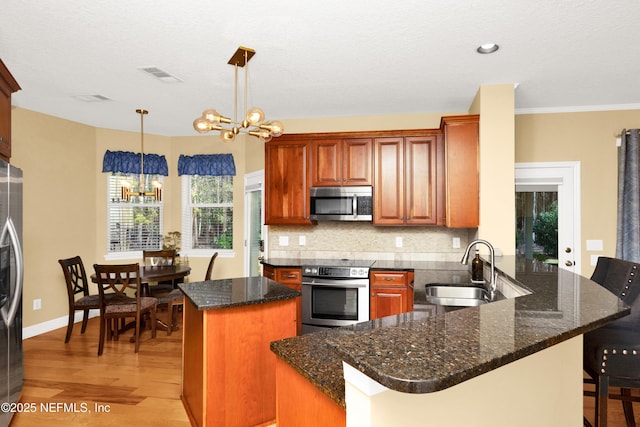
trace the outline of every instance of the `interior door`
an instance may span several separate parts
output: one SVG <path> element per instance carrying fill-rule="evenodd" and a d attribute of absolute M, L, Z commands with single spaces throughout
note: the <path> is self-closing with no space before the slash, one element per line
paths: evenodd
<path fill-rule="evenodd" d="M 517 230 L 516 253 L 529 259 L 538 257 L 542 262 L 555 263 L 561 268 L 580 274 L 581 269 L 580 246 L 579 176 L 580 172 L 579 162 L 563 162 L 559 163 L 516 163 L 516 190 Z M 548 232 L 553 229 L 554 211 L 556 216 L 555 223 L 557 233 L 555 252 L 549 251 Z"/>

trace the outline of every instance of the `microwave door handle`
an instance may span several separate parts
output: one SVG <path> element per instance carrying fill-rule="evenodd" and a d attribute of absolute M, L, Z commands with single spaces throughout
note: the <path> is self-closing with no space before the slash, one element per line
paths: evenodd
<path fill-rule="evenodd" d="M 356 218 L 357 218 L 357 195 L 355 195 L 353 196 L 352 207 L 353 217 Z"/>
<path fill-rule="evenodd" d="M 15 254 L 16 272 L 16 286 L 6 314 L 5 315 L 5 310 L 0 310 L 0 312 L 4 321 L 7 326 L 11 326 L 13 324 L 18 308 L 18 306 L 22 298 L 23 280 L 23 257 L 20 243 L 16 229 L 11 218 L 8 218 L 2 230 L 0 237 L 0 242 L 4 242 L 8 234 Z"/>

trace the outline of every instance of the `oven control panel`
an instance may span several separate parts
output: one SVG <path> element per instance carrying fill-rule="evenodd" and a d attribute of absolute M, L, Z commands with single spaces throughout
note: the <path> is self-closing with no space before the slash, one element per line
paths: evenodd
<path fill-rule="evenodd" d="M 344 278 L 368 278 L 369 274 L 369 268 L 365 267 L 343 267 L 321 266 L 302 266 L 302 272 L 303 276 L 314 277 Z"/>

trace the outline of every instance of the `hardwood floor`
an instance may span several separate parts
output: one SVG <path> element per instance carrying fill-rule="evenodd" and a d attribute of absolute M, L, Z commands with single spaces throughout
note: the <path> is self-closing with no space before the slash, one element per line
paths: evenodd
<path fill-rule="evenodd" d="M 45 426 L 123 426 L 128 425 L 191 426 L 180 398 L 181 386 L 181 357 L 182 337 L 181 328 L 168 337 L 165 331 L 158 330 L 156 339 L 151 339 L 151 331 L 143 331 L 138 355 L 134 351 L 134 344 L 129 342 L 131 331 L 122 336 L 119 341 L 106 341 L 103 356 L 97 356 L 99 322 L 96 317 L 89 321 L 86 333 L 81 336 L 79 323 L 75 324 L 72 338 L 68 344 L 64 343 L 66 327 L 24 340 L 25 381 L 21 401 L 34 411 L 15 414 L 10 427 L 16 427 L 40 425 Z M 166 312 L 160 312 L 158 316 L 166 316 Z"/>
<path fill-rule="evenodd" d="M 103 356 L 97 357 L 99 319 L 94 318 L 89 321 L 86 334 L 80 335 L 80 324 L 75 325 L 72 337 L 68 344 L 64 343 L 66 327 L 24 340 L 25 380 L 21 402 L 34 411 L 15 414 L 10 427 L 53 426 L 106 426 L 149 425 L 178 427 L 191 425 L 180 400 L 182 328 L 174 332 L 168 337 L 165 331 L 158 330 L 157 339 L 151 340 L 149 331 L 143 332 L 139 354 L 134 353 L 133 344 L 129 342 L 130 332 L 120 337 L 120 341 L 106 341 Z M 620 401 L 609 401 L 609 427 L 626 426 Z M 594 399 L 584 397 L 584 412 L 593 424 Z M 639 408 L 635 404 L 636 422 L 640 424 Z"/>
<path fill-rule="evenodd" d="M 622 406 L 622 402 L 618 400 L 614 400 L 610 399 L 608 402 L 608 409 L 607 413 L 608 419 L 608 427 L 626 427 L 626 423 Z M 594 425 L 594 411 L 595 399 L 592 397 L 583 397 L 583 412 L 591 424 Z M 635 422 L 640 425 L 640 405 L 634 402 L 633 405 Z M 640 396 L 640 390 L 634 389 L 631 394 L 635 396 Z M 619 394 L 619 388 L 611 388 L 611 394 Z M 592 385 L 587 385 L 588 389 L 592 391 L 596 388 Z"/>

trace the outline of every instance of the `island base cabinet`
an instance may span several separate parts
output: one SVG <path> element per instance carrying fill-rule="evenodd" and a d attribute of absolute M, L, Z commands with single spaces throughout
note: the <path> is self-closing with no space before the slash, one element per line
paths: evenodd
<path fill-rule="evenodd" d="M 211 310 L 199 310 L 186 298 L 184 307 L 182 399 L 192 424 L 196 426 L 252 426 L 269 424 L 276 419 L 276 356 L 270 350 L 270 342 L 296 336 L 296 303 L 294 299 Z"/>
<path fill-rule="evenodd" d="M 320 426 L 326 426 L 337 427 L 346 426 L 346 411 L 308 381 L 294 369 L 280 358 L 276 358 L 276 375 L 277 427 Z"/>

